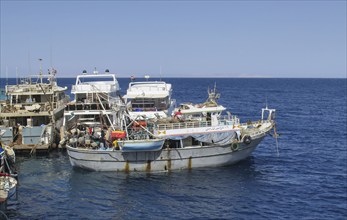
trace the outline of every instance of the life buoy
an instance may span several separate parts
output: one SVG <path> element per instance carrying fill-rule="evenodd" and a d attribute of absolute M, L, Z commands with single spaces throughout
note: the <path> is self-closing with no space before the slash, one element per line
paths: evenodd
<path fill-rule="evenodd" d="M 252 141 L 251 137 L 248 135 L 247 135 L 243 137 L 243 143 L 247 145 L 251 143 Z"/>

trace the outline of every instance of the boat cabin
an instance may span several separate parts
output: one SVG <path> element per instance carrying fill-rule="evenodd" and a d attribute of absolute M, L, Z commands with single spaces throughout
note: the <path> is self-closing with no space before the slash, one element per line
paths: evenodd
<path fill-rule="evenodd" d="M 147 81 L 145 82 L 132 82 L 130 83 L 125 96 L 123 96 L 127 104 L 127 108 L 131 116 L 135 118 L 138 116 L 145 116 L 148 118 L 155 118 L 157 114 L 157 117 L 165 118 L 170 115 L 175 105 L 175 100 L 171 100 L 172 89 L 172 85 L 164 82 L 152 81 Z"/>

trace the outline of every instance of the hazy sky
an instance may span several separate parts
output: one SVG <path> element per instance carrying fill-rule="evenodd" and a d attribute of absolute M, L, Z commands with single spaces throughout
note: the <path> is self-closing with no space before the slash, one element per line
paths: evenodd
<path fill-rule="evenodd" d="M 58 70 L 58 76 L 75 76 L 84 69 L 90 72 L 96 67 L 102 73 L 106 68 L 121 77 L 150 75 L 159 76 L 161 66 L 163 77 L 186 77 L 190 76 L 217 77 L 346 77 L 346 1 L 129 1 L 1 1 L 1 76 L 5 78 L 6 66 L 9 76 L 15 76 L 17 66 L 19 75 L 39 72 L 39 58 L 43 59 L 42 65 L 45 71 L 52 65 Z"/>

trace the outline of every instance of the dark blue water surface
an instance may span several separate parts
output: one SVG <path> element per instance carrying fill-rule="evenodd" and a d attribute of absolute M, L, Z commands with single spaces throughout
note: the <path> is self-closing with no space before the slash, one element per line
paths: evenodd
<path fill-rule="evenodd" d="M 216 85 L 221 94 L 220 103 L 240 117 L 241 121 L 258 120 L 267 100 L 269 107 L 277 109 L 277 130 L 281 135 L 279 139 L 279 157 L 276 153 L 275 140 L 269 136 L 259 146 L 251 157 L 235 165 L 226 167 L 197 169 L 190 171 L 176 171 L 169 173 L 156 173 L 152 174 L 136 173 L 92 172 L 71 168 L 66 152 L 52 152 L 48 155 L 32 157 L 17 157 L 17 164 L 19 171 L 19 182 L 17 199 L 10 199 L 6 213 L 12 219 L 197 219 L 347 219 L 347 182 L 346 79 L 177 79 L 164 79 L 173 85 L 173 96 L 179 102 L 204 102 L 207 97 L 207 88 Z M 58 79 L 58 83 L 71 89 L 74 79 Z M 124 94 L 130 79 L 118 79 Z"/>

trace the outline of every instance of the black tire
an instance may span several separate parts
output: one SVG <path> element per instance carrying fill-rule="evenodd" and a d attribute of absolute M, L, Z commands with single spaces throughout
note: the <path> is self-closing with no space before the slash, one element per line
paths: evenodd
<path fill-rule="evenodd" d="M 244 144 L 248 145 L 252 142 L 252 138 L 248 135 L 246 135 L 245 137 L 244 135 L 243 142 Z"/>
<path fill-rule="evenodd" d="M 239 144 L 237 143 L 233 143 L 231 147 L 231 148 L 233 151 L 237 151 L 239 148 Z"/>

